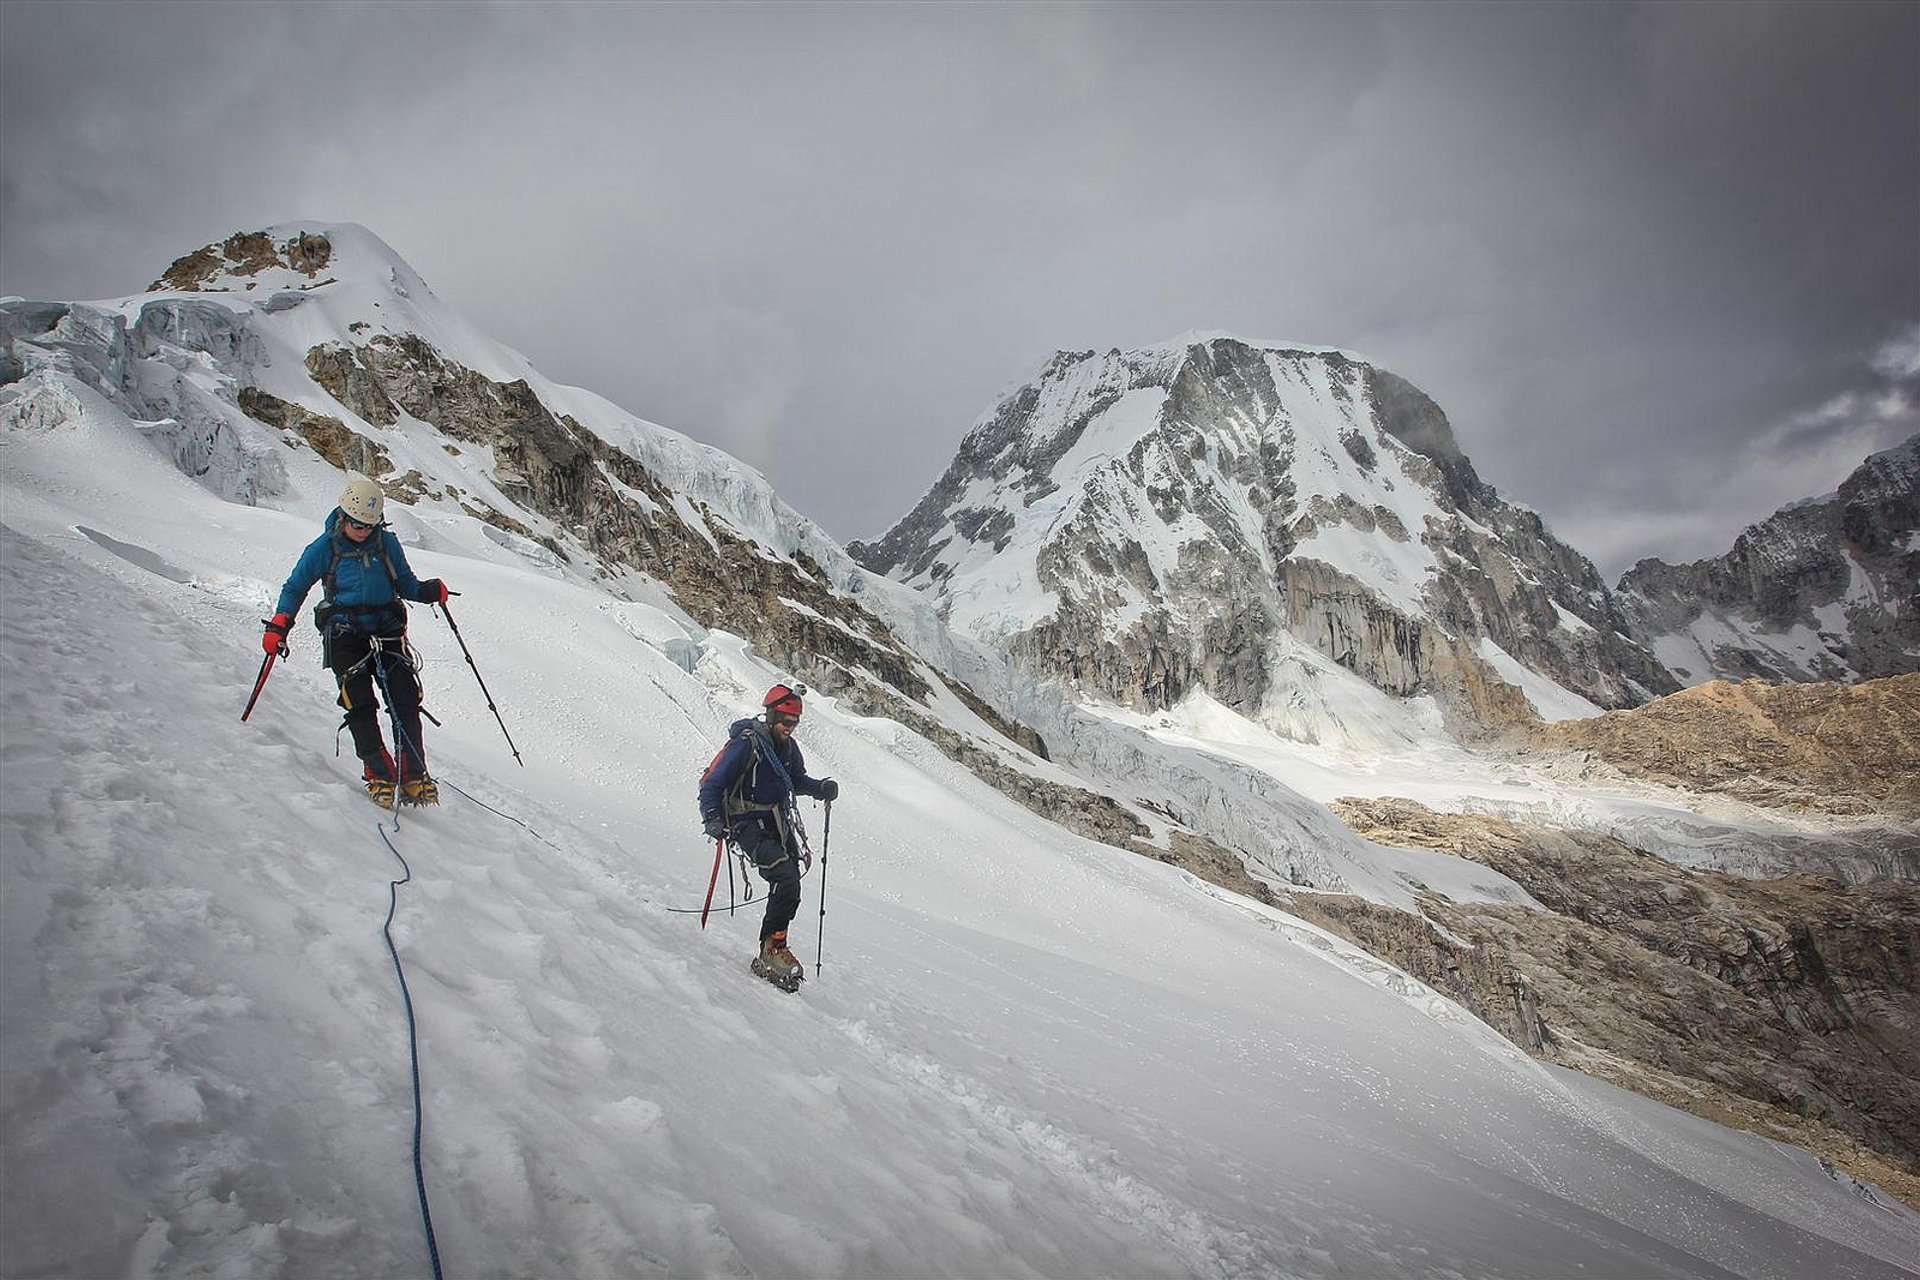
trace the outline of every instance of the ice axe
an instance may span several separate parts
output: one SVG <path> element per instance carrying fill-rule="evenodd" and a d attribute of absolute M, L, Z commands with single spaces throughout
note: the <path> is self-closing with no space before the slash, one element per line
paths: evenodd
<path fill-rule="evenodd" d="M 701 912 L 701 928 L 705 929 L 717 882 L 717 877 L 724 855 L 725 838 L 717 838 L 715 842 L 716 854 L 708 891 Z M 730 871 L 730 894 L 732 880 Z"/>
<path fill-rule="evenodd" d="M 283 638 L 275 650 L 269 652 L 265 655 L 258 675 L 241 717 L 242 723 L 247 721 L 278 657 L 290 651 Z"/>

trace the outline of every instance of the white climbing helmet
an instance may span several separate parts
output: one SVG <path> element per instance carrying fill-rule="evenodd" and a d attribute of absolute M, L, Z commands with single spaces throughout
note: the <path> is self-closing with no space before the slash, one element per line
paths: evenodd
<path fill-rule="evenodd" d="M 383 492 L 375 482 L 363 475 L 353 474 L 338 501 L 339 509 L 350 519 L 364 525 L 377 525 L 382 521 L 384 502 Z"/>

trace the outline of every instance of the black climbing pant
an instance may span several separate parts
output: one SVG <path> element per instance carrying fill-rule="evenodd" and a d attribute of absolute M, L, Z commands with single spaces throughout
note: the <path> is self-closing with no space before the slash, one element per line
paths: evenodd
<path fill-rule="evenodd" d="M 422 692 L 414 666 L 406 652 L 403 635 L 375 638 L 348 631 L 329 636 L 327 657 L 340 685 L 339 702 L 345 710 L 344 724 L 353 739 L 355 754 L 378 774 L 389 759 L 378 719 L 379 705 L 377 690 L 384 687 L 392 701 L 392 710 L 399 723 L 401 741 L 394 744 L 405 776 L 416 777 L 426 773 L 421 710 Z"/>

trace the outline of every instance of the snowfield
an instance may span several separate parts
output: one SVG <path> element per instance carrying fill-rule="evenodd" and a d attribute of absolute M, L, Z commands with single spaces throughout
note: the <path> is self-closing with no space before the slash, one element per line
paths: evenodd
<path fill-rule="evenodd" d="M 407 1019 L 382 929 L 388 910 L 417 1015 L 425 1187 L 447 1276 L 1895 1277 L 1920 1275 L 1920 1217 L 1796 1150 L 1710 1124 L 1530 1059 L 1436 993 L 1315 928 L 1156 863 L 1069 835 L 987 788 L 910 732 L 812 700 L 800 734 L 812 773 L 841 780 L 826 859 L 808 876 L 795 941 L 810 980 L 792 997 L 748 976 L 758 905 L 698 925 L 712 854 L 699 833 L 693 787 L 726 728 L 780 675 L 727 633 L 702 631 L 662 599 L 626 601 L 433 511 L 395 520 L 417 572 L 449 581 L 457 620 L 526 764 L 516 765 L 446 625 L 415 609 L 442 806 L 385 819 L 362 798 L 305 614 L 248 724 L 238 716 L 261 659 L 258 620 L 338 491 L 337 474 L 292 454 L 285 510 L 233 503 L 185 477 L 139 428 L 72 378 L 45 372 L 0 394 L 0 842 L 4 1011 L 0 1268 L 9 1276 L 388 1277 L 431 1274 L 414 1179 Z M 71 398 L 25 413 L 23 394 Z M 826 815 L 806 805 L 818 850 Z"/>

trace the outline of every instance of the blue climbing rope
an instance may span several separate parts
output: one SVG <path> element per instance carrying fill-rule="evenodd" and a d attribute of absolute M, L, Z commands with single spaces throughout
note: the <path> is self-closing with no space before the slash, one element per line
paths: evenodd
<path fill-rule="evenodd" d="M 774 770 L 775 775 L 785 788 L 786 794 L 782 808 L 782 815 L 797 838 L 799 848 L 805 852 L 809 866 L 813 858 L 810 843 L 798 807 L 798 792 L 769 731 L 756 721 L 748 724 L 747 730 L 757 755 Z"/>
<path fill-rule="evenodd" d="M 377 827 L 385 844 L 403 866 L 403 879 L 390 881 L 390 901 L 383 932 L 398 978 L 406 1015 L 414 1107 L 414 1123 L 412 1145 L 413 1166 L 422 1219 L 434 1280 L 442 1280 L 442 1269 L 429 1206 L 422 1157 L 423 1111 L 420 1077 L 417 1026 L 409 989 L 397 948 L 390 932 L 397 906 L 397 889 L 412 880 L 410 867 L 388 836 L 385 825 Z"/>
<path fill-rule="evenodd" d="M 396 753 L 393 768 L 396 793 L 391 811 L 395 831 L 399 828 L 400 797 L 398 791 L 410 748 L 414 759 L 424 762 L 425 756 L 423 744 L 414 742 L 406 732 L 391 693 L 387 667 L 388 650 L 382 638 L 374 637 L 368 658 L 374 662 L 374 671 L 389 720 Z M 424 690 L 418 680 L 418 667 L 414 665 L 416 686 L 424 703 Z M 403 637 L 400 661 L 412 665 L 407 656 Z"/>

